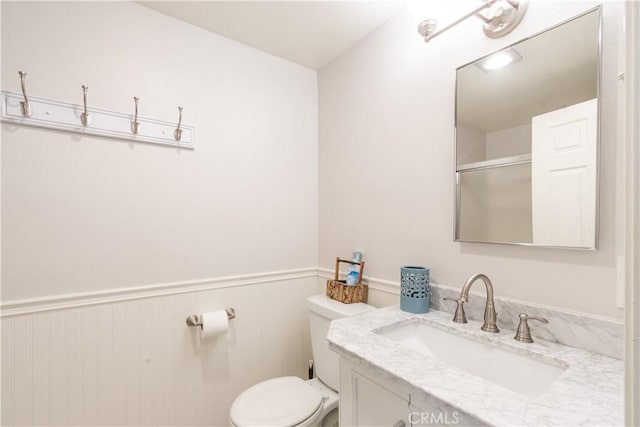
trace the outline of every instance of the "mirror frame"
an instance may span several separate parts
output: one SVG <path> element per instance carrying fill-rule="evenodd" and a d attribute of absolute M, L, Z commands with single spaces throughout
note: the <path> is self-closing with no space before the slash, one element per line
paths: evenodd
<path fill-rule="evenodd" d="M 502 47 L 483 56 L 475 59 L 456 68 L 456 72 L 454 96 L 454 142 L 453 146 L 454 152 L 454 183 L 455 187 L 454 196 L 454 232 L 453 241 L 463 243 L 475 243 L 533 247 L 538 248 L 567 249 L 589 251 L 594 251 L 598 249 L 599 243 L 600 219 L 600 176 L 602 117 L 602 42 L 603 26 L 602 5 L 598 5 L 579 14 L 510 44 Z M 515 46 L 584 16 L 593 12 L 598 12 L 598 26 L 597 31 L 598 45 L 596 78 L 597 108 L 596 153 L 595 182 L 595 229 L 593 246 L 586 247 L 566 246 L 557 246 L 544 244 L 474 240 L 465 240 L 460 238 L 460 199 L 461 195 L 460 180 L 457 159 L 458 105 L 458 80 L 457 76 L 460 69 L 473 64 L 498 52 Z"/>

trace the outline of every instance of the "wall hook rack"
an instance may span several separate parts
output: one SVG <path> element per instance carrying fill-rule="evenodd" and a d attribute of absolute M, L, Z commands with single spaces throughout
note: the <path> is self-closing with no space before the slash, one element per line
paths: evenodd
<path fill-rule="evenodd" d="M 26 77 L 28 73 L 21 71 L 17 71 L 20 77 L 21 83 L 21 88 L 24 99 L 24 101 L 21 101 L 20 104 L 22 116 L 27 117 L 31 117 L 31 111 L 28 98 L 26 93 L 25 82 Z"/>
<path fill-rule="evenodd" d="M 162 121 L 138 116 L 138 97 L 134 97 L 135 105 L 134 114 L 128 114 L 87 107 L 87 86 L 83 84 L 83 105 L 72 104 L 34 96 L 27 97 L 25 80 L 27 73 L 19 71 L 22 94 L 1 90 L 1 122 L 24 126 L 30 126 L 82 134 L 112 138 L 137 142 L 141 142 L 172 146 L 180 148 L 194 149 L 194 127 L 183 124 L 181 110 L 177 129 L 174 122 Z"/>
<path fill-rule="evenodd" d="M 180 128 L 182 119 L 182 115 L 183 107 L 179 106 L 178 105 L 179 115 L 179 120 L 177 126 L 177 127 L 174 132 L 174 138 L 176 141 L 180 141 L 182 136 L 182 131 Z"/>
<path fill-rule="evenodd" d="M 88 86 L 82 85 L 83 93 L 83 100 L 84 110 L 80 117 L 82 125 L 86 127 L 87 126 L 89 125 L 89 115 L 87 111 L 87 94 Z"/>
<path fill-rule="evenodd" d="M 135 106 L 134 119 L 131 123 L 131 130 L 133 134 L 137 134 L 138 132 L 140 123 L 138 121 L 138 103 L 139 99 L 138 97 L 134 97 Z"/>

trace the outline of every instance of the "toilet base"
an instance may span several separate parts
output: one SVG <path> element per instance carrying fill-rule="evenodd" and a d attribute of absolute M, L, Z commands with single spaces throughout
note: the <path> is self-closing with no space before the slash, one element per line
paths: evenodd
<path fill-rule="evenodd" d="M 321 427 L 339 427 L 339 412 L 338 408 L 335 408 L 326 415 L 323 419 L 322 417 L 322 422 Z"/>

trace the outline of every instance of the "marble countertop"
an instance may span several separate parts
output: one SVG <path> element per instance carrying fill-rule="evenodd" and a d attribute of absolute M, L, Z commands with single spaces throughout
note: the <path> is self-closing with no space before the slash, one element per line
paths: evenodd
<path fill-rule="evenodd" d="M 426 314 L 418 315 L 404 312 L 396 305 L 333 321 L 327 337 L 331 348 L 342 356 L 406 387 L 410 393 L 427 398 L 434 397 L 489 425 L 500 426 L 526 425 L 531 426 L 624 426 L 624 368 L 621 360 L 535 338 L 535 326 L 531 326 L 535 343 L 521 343 L 513 339 L 514 331 L 504 330 L 497 334 L 481 331 L 481 322 L 471 321 L 466 324 L 453 323 L 451 314 L 433 310 Z M 538 359 L 550 359 L 568 368 L 544 393 L 534 397 L 528 397 L 507 389 L 393 341 L 374 332 L 399 324 L 417 320 L 438 328 L 454 332 L 492 345 L 508 347 L 512 351 Z"/>

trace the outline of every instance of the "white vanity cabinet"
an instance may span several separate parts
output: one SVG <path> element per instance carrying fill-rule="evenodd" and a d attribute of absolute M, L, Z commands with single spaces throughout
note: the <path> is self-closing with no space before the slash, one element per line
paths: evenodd
<path fill-rule="evenodd" d="M 340 409 L 339 414 L 341 427 L 402 427 L 427 426 L 482 426 L 486 424 L 434 398 L 429 399 L 412 395 L 409 390 L 370 369 L 355 364 L 341 356 L 340 363 Z"/>
<path fill-rule="evenodd" d="M 411 426 L 410 417 L 410 394 L 394 385 L 383 381 L 371 375 L 368 371 L 356 368 L 352 363 L 341 357 L 340 366 L 340 427 L 407 427 Z"/>

